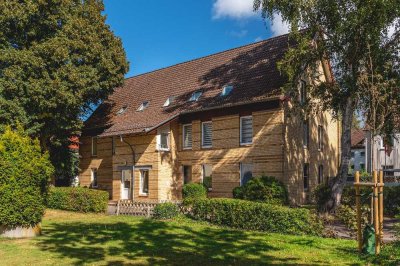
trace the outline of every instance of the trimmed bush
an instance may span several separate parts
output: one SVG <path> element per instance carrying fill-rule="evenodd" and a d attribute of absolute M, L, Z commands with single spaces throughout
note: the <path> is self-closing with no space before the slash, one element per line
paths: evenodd
<path fill-rule="evenodd" d="M 240 187 L 236 187 L 233 191 L 233 197 L 239 199 L 268 203 L 275 204 L 288 204 L 288 195 L 287 190 L 284 184 L 273 177 L 267 176 L 262 176 L 260 177 L 255 177 L 249 180 L 245 185 Z"/>
<path fill-rule="evenodd" d="M 201 184 L 195 183 L 184 184 L 182 191 L 184 201 L 185 200 L 191 200 L 198 199 L 207 198 L 207 191 L 205 187 Z"/>
<path fill-rule="evenodd" d="M 176 204 L 172 203 L 163 203 L 156 205 L 156 207 L 154 209 L 154 213 L 153 217 L 156 219 L 170 219 L 174 218 L 179 215 L 179 208 Z"/>
<path fill-rule="evenodd" d="M 301 208 L 291 208 L 284 206 L 233 199 L 199 199 L 193 201 L 190 210 L 190 214 L 194 219 L 206 221 L 214 224 L 249 230 L 258 230 L 262 231 L 295 234 L 300 234 L 321 235 L 323 228 L 322 223 L 309 210 Z"/>
<path fill-rule="evenodd" d="M 54 171 L 47 153 L 42 153 L 40 145 L 38 140 L 33 140 L 25 134 L 21 126 L 14 132 L 10 127 L 6 127 L 4 133 L 0 135 L 0 225 L 12 227 L 19 226 L 27 227 L 36 225 L 40 222 L 44 214 L 46 197 L 50 178 Z"/>
<path fill-rule="evenodd" d="M 384 211 L 386 214 L 393 215 L 400 215 L 400 186 L 396 186 L 394 187 L 384 187 Z"/>
<path fill-rule="evenodd" d="M 92 212 L 106 212 L 109 198 L 109 194 L 105 191 L 97 190 L 87 188 L 77 187 L 52 187 L 49 192 L 49 196 L 47 202 L 48 208 L 64 210 L 70 211 L 85 212 L 83 213 Z"/>

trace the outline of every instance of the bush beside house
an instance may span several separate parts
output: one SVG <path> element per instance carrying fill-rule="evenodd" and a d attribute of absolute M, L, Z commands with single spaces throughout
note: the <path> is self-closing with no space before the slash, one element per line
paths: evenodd
<path fill-rule="evenodd" d="M 174 203 L 160 203 L 154 208 L 154 212 L 153 217 L 156 219 L 170 219 L 174 218 L 179 215 L 180 211 L 178 205 Z"/>
<path fill-rule="evenodd" d="M 41 222 L 45 209 L 45 202 L 50 178 L 54 171 L 54 169 L 49 160 L 48 153 L 42 153 L 40 145 L 38 140 L 33 140 L 25 134 L 21 126 L 14 132 L 10 127 L 6 127 L 4 133 L 0 135 L 0 226 L 11 227 L 32 227 Z"/>
<path fill-rule="evenodd" d="M 194 183 L 188 183 L 190 184 L 185 184 L 182 189 L 182 192 L 183 200 L 187 202 L 197 199 L 202 199 L 207 198 L 207 190 L 202 184 Z"/>
<path fill-rule="evenodd" d="M 77 187 L 52 187 L 49 192 L 47 203 L 48 208 L 64 210 L 70 211 L 85 212 L 93 212 L 97 213 L 106 212 L 109 198 L 108 192 L 104 191 L 91 189 L 87 188 Z"/>

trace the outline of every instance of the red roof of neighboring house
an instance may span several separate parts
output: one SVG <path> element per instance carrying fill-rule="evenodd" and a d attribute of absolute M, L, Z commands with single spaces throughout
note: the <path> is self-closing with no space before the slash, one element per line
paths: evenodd
<path fill-rule="evenodd" d="M 364 147 L 365 133 L 363 129 L 354 129 L 351 134 L 351 147 L 354 148 L 362 148 Z"/>
<path fill-rule="evenodd" d="M 145 132 L 177 116 L 182 113 L 238 105 L 260 101 L 266 101 L 281 94 L 281 88 L 286 80 L 277 69 L 277 62 L 283 57 L 289 46 L 288 35 L 283 35 L 274 38 L 233 49 L 168 67 L 126 79 L 123 86 L 115 89 L 114 93 L 103 103 L 98 108 L 85 123 L 84 134 L 104 136 Z M 201 90 L 203 94 L 196 103 L 187 101 L 196 90 Z M 234 87 L 231 93 L 225 97 L 220 96 L 221 91 L 224 86 L 230 84 Z M 148 101 L 150 105 L 143 111 L 136 111 L 143 101 Z M 171 96 L 175 97 L 170 106 L 163 107 L 166 100 Z M 123 106 L 127 109 L 121 114 L 116 114 Z"/>

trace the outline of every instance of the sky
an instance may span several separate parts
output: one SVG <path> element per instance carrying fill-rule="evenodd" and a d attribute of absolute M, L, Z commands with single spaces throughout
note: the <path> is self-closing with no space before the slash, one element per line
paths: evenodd
<path fill-rule="evenodd" d="M 104 0 L 106 20 L 116 35 L 121 38 L 130 64 L 130 69 L 125 77 L 129 77 L 165 67 L 225 50 L 237 47 L 286 33 L 288 28 L 277 15 L 272 25 L 269 21 L 264 22 L 260 14 L 252 11 L 253 0 L 151 0 Z"/>

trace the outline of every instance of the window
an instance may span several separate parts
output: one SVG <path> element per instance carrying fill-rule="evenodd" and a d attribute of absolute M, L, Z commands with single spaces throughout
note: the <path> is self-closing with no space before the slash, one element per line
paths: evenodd
<path fill-rule="evenodd" d="M 365 152 L 363 150 L 361 153 L 360 151 L 360 156 L 364 156 L 365 158 Z"/>
<path fill-rule="evenodd" d="M 202 147 L 204 148 L 208 148 L 212 147 L 212 122 L 203 122 L 202 125 Z"/>
<path fill-rule="evenodd" d="M 202 169 L 202 182 L 205 187 L 210 191 L 212 190 L 212 165 L 210 164 L 203 164 Z"/>
<path fill-rule="evenodd" d="M 183 178 L 184 184 L 186 184 L 191 183 L 192 179 L 192 167 L 188 165 L 184 165 L 183 168 Z"/>
<path fill-rule="evenodd" d="M 318 150 L 321 151 L 323 150 L 323 128 L 322 126 L 318 126 Z"/>
<path fill-rule="evenodd" d="M 303 144 L 304 148 L 308 148 L 309 144 L 309 124 L 307 120 L 303 121 Z"/>
<path fill-rule="evenodd" d="M 98 138 L 96 137 L 92 137 L 91 140 L 92 143 L 91 148 L 91 155 L 93 156 L 97 156 L 97 142 Z"/>
<path fill-rule="evenodd" d="M 351 157 L 354 158 L 355 156 L 355 152 L 352 151 L 351 153 Z"/>
<path fill-rule="evenodd" d="M 318 170 L 318 184 L 322 184 L 324 181 L 323 169 L 323 165 L 319 165 Z"/>
<path fill-rule="evenodd" d="M 202 95 L 202 91 L 198 90 L 199 91 L 195 91 L 190 98 L 189 101 L 197 101 L 200 97 Z"/>
<path fill-rule="evenodd" d="M 126 110 L 127 109 L 127 105 L 123 105 L 125 106 L 121 107 L 121 109 L 119 109 L 119 111 L 115 114 L 119 115 L 123 114 Z"/>
<path fill-rule="evenodd" d="M 385 176 L 394 176 L 394 172 L 389 170 L 394 170 L 393 169 L 393 165 L 382 165 L 382 166 L 384 173 Z M 386 172 L 384 171 L 388 170 L 390 171 Z"/>
<path fill-rule="evenodd" d="M 246 184 L 253 176 L 253 165 L 251 164 L 240 163 L 240 186 L 242 186 Z"/>
<path fill-rule="evenodd" d="M 172 104 L 172 103 L 175 98 L 174 96 L 169 96 L 171 97 L 168 97 L 163 106 L 163 107 L 167 107 Z"/>
<path fill-rule="evenodd" d="M 365 170 L 365 164 L 364 163 L 360 163 L 360 168 L 361 170 Z"/>
<path fill-rule="evenodd" d="M 307 98 L 307 93 L 306 82 L 302 80 L 300 82 L 300 99 L 299 99 L 301 104 L 304 104 L 306 102 Z"/>
<path fill-rule="evenodd" d="M 143 169 L 141 170 L 140 171 L 140 189 L 139 194 L 142 195 L 148 195 L 149 187 L 149 170 L 147 169 Z"/>
<path fill-rule="evenodd" d="M 148 107 L 149 105 L 149 101 L 144 101 L 139 107 L 137 110 L 138 111 L 142 111 Z"/>
<path fill-rule="evenodd" d="M 231 85 L 227 85 L 223 87 L 221 94 L 222 97 L 228 96 L 232 91 L 233 90 L 233 86 Z"/>
<path fill-rule="evenodd" d="M 98 187 L 98 180 L 97 169 L 93 168 L 92 170 L 91 168 L 91 187 L 96 188 Z"/>
<path fill-rule="evenodd" d="M 115 141 L 115 137 L 112 137 L 112 155 L 115 155 L 115 150 L 116 146 L 115 148 L 116 144 Z"/>
<path fill-rule="evenodd" d="M 308 191 L 309 187 L 309 164 L 307 163 L 305 163 L 303 167 L 303 185 L 304 191 Z"/>
<path fill-rule="evenodd" d="M 158 129 L 157 138 L 157 150 L 162 151 L 169 151 L 170 147 L 170 129 L 169 125 L 167 125 Z"/>
<path fill-rule="evenodd" d="M 192 147 L 192 125 L 190 124 L 186 124 L 188 125 L 183 125 L 183 149 L 191 149 Z"/>
<path fill-rule="evenodd" d="M 246 116 L 244 117 L 240 117 L 240 144 L 243 145 L 247 144 L 251 144 L 253 139 L 253 129 L 252 116 Z"/>

